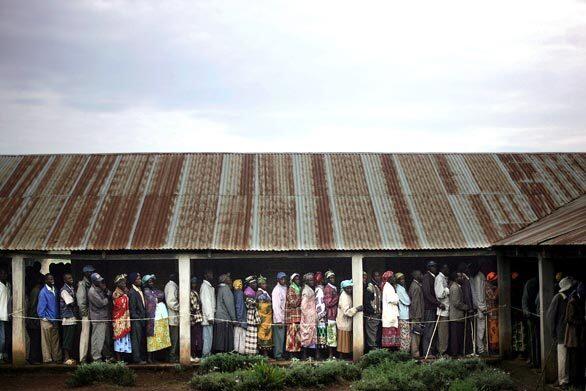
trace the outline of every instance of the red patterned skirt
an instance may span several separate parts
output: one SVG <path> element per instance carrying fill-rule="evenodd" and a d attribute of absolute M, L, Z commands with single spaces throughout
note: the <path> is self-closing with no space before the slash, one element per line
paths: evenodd
<path fill-rule="evenodd" d="M 400 333 L 399 328 L 395 327 L 382 327 L 382 339 L 381 344 L 383 348 L 391 348 L 400 347 Z"/>

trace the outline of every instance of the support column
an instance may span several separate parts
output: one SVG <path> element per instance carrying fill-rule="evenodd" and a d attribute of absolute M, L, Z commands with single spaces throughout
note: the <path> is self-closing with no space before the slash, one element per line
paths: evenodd
<path fill-rule="evenodd" d="M 543 252 L 538 254 L 539 299 L 540 304 L 539 308 L 540 322 L 540 343 L 541 365 L 542 369 L 545 369 L 545 377 L 546 381 L 551 382 L 557 380 L 557 351 L 556 346 L 553 346 L 553 341 L 550 328 L 546 318 L 547 310 L 553 298 L 554 292 L 554 269 L 552 260 L 544 256 Z"/>
<path fill-rule="evenodd" d="M 358 306 L 363 304 L 363 254 L 357 254 L 352 256 L 352 268 L 353 290 L 353 306 Z M 353 360 L 356 361 L 364 354 L 364 341 L 363 312 L 358 312 L 353 318 Z"/>
<path fill-rule="evenodd" d="M 13 366 L 24 366 L 26 363 L 26 337 L 25 320 L 22 316 L 26 316 L 25 291 L 25 263 L 22 256 L 13 256 L 12 261 L 12 311 L 17 316 L 12 318 L 12 358 Z"/>
<path fill-rule="evenodd" d="M 502 358 L 510 357 L 511 353 L 512 345 L 511 296 L 511 269 L 510 260 L 499 254 L 497 257 L 498 293 L 498 300 L 499 306 L 498 315 L 499 337 L 499 353 Z"/>
<path fill-rule="evenodd" d="M 191 282 L 190 259 L 188 255 L 180 255 L 178 258 L 179 284 L 179 311 L 180 315 L 179 322 L 179 343 L 180 347 L 179 351 L 180 361 L 181 365 L 191 365 L 191 355 L 190 310 L 190 296 Z"/>

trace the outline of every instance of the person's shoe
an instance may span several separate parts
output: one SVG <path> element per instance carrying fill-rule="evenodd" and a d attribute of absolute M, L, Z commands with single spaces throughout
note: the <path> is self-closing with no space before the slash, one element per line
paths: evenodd
<path fill-rule="evenodd" d="M 199 363 L 200 361 L 200 359 L 196 357 L 193 357 L 190 359 L 191 363 Z"/>

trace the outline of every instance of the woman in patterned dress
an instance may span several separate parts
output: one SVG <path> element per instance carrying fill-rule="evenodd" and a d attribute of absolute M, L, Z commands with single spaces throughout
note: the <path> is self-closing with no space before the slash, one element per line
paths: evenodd
<path fill-rule="evenodd" d="M 258 332 L 258 327 L 260 320 L 258 313 L 256 296 L 257 284 L 257 280 L 255 276 L 248 276 L 245 280 L 246 287 L 244 291 L 245 302 L 247 313 L 247 323 L 245 339 L 245 354 L 252 355 L 257 354 Z"/>
<path fill-rule="evenodd" d="M 260 323 L 258 329 L 258 346 L 260 351 L 263 355 L 268 356 L 268 352 L 273 349 L 272 324 L 273 311 L 272 310 L 272 299 L 267 290 L 267 279 L 261 275 L 258 278 L 257 300 L 258 302 L 258 314 L 260 318 Z"/>
<path fill-rule="evenodd" d="M 192 277 L 191 281 L 190 302 L 190 308 L 191 340 L 191 362 L 198 363 L 200 360 L 198 356 L 200 356 L 203 348 L 203 331 L 202 326 L 203 316 L 201 308 L 201 304 L 199 294 L 199 281 L 197 277 Z"/>
<path fill-rule="evenodd" d="M 286 337 L 286 352 L 296 353 L 301 351 L 300 331 L 301 311 L 301 298 L 300 275 L 297 273 L 293 273 L 290 278 L 290 285 L 287 291 L 286 299 L 285 320 L 287 326 Z"/>
<path fill-rule="evenodd" d="M 117 361 L 121 361 L 121 353 L 131 353 L 132 351 L 130 337 L 131 326 L 129 308 L 129 299 L 127 295 L 126 278 L 126 274 L 122 274 L 115 277 L 114 281 L 116 288 L 112 296 L 113 300 L 112 315 L 113 322 L 112 323 L 113 330 L 114 348 Z"/>
<path fill-rule="evenodd" d="M 499 345 L 498 311 L 498 289 L 496 283 L 498 277 L 496 273 L 490 272 L 487 276 L 487 282 L 485 286 L 485 294 L 487 307 L 488 331 L 488 347 L 490 353 L 498 353 Z"/>
<path fill-rule="evenodd" d="M 155 362 L 153 354 L 154 352 L 165 349 L 171 346 L 168 319 L 168 314 L 166 306 L 164 302 L 164 293 L 155 287 L 156 280 L 155 275 L 145 275 L 142 280 L 144 288 L 145 304 L 145 308 L 148 319 L 147 324 L 147 347 L 148 357 L 147 362 L 151 363 Z"/>
<path fill-rule="evenodd" d="M 327 313 L 325 304 L 324 297 L 323 274 L 319 271 L 315 273 L 314 278 L 316 284 L 315 291 L 316 304 L 317 320 L 317 330 L 316 359 L 319 359 L 321 356 L 321 350 L 325 349 L 327 345 Z"/>

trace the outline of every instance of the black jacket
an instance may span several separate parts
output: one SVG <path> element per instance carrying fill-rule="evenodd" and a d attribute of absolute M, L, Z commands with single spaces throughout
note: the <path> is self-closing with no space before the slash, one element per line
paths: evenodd
<path fill-rule="evenodd" d="M 142 298 L 138 292 L 132 287 L 131 287 L 128 294 L 129 298 L 129 310 L 131 319 L 143 319 L 147 317 L 145 307 L 143 303 Z M 140 321 L 146 323 L 146 320 Z"/>

